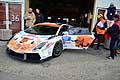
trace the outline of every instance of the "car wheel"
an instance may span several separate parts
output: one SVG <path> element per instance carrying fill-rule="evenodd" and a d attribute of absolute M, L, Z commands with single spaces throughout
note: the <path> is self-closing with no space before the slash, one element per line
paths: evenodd
<path fill-rule="evenodd" d="M 57 57 L 61 55 L 63 48 L 63 46 L 61 42 L 56 42 L 56 43 L 53 49 L 52 57 Z"/>

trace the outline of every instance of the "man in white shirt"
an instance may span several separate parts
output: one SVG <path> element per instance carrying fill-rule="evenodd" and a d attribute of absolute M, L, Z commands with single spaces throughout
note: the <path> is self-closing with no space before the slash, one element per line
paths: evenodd
<path fill-rule="evenodd" d="M 108 28 L 112 26 L 114 24 L 113 15 L 117 14 L 116 7 L 115 8 L 114 4 L 111 3 L 109 7 L 105 10 L 104 16 L 107 21 L 107 24 Z"/>

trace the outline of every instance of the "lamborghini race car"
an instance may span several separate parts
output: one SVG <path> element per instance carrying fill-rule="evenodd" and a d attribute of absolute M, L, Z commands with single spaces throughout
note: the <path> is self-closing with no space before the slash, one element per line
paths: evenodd
<path fill-rule="evenodd" d="M 78 27 L 74 27 L 70 25 L 66 24 L 48 23 L 41 23 L 37 24 L 32 27 L 28 28 L 25 30 L 18 33 L 14 35 L 12 39 L 11 38 L 7 45 L 7 53 L 12 55 L 13 56 L 20 58 L 22 58 L 24 60 L 30 59 L 37 60 L 42 60 L 52 56 L 52 57 L 56 57 L 60 56 L 63 50 L 66 49 L 87 49 L 90 45 L 92 42 L 94 38 L 94 36 L 89 34 L 89 32 L 85 31 L 85 30 Z"/>

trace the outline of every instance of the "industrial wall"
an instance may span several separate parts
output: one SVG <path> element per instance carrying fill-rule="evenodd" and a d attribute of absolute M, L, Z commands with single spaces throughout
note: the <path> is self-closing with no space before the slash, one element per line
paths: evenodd
<path fill-rule="evenodd" d="M 0 16 L 1 14 L 0 21 L 1 22 L 0 25 L 3 25 L 1 26 L 0 27 L 0 29 L 11 29 L 13 33 L 15 33 L 21 30 L 24 30 L 24 21 L 23 16 L 24 18 L 24 14 L 25 8 L 24 10 L 25 6 L 25 0 L 0 0 L 0 10 L 1 8 Z"/>

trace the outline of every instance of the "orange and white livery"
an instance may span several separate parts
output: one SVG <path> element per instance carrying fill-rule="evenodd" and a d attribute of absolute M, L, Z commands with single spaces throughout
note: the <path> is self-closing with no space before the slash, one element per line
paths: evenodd
<path fill-rule="evenodd" d="M 41 24 L 37 24 L 32 27 L 18 33 L 8 42 L 7 47 L 7 52 L 12 55 L 14 56 L 21 57 L 25 60 L 29 59 L 29 58 L 42 60 L 52 56 L 52 57 L 56 57 L 60 56 L 63 50 L 66 49 L 87 49 L 90 45 L 92 42 L 94 38 L 95 37 L 87 32 L 87 30 L 79 28 L 80 27 L 74 27 L 70 25 L 66 24 L 47 23 L 39 23 Z M 36 56 L 35 57 L 35 58 L 32 57 Z M 22 55 L 24 56 L 21 56 Z"/>

